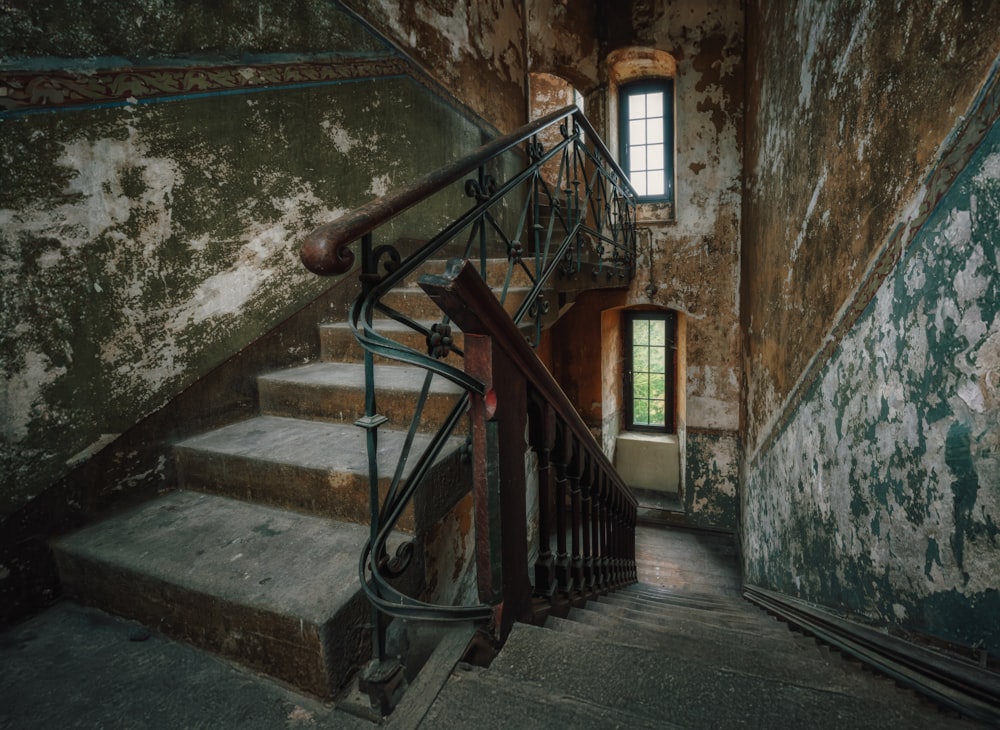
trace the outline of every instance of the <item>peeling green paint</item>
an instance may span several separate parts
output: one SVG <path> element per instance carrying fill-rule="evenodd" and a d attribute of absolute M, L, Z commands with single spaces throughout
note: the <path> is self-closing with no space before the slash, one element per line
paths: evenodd
<path fill-rule="evenodd" d="M 249 95 L 201 96 L 173 103 L 53 112 L 0 119 L 0 159 L 9 173 L 0 189 L 0 402 L 0 516 L 11 512 L 66 473 L 79 456 L 103 445 L 315 297 L 330 283 L 309 274 L 298 261 L 298 242 L 317 225 L 452 160 L 484 142 L 484 131 L 410 78 L 388 77 L 309 88 L 277 88 Z M 403 217 L 386 236 L 425 236 L 469 204 L 459 190 L 426 215 Z M 398 113 L 419 108 L 420 115 Z"/>
<path fill-rule="evenodd" d="M 736 434 L 721 432 L 689 431 L 686 437 L 685 511 L 689 521 L 700 526 L 734 531 L 738 520 L 737 488 L 739 475 L 739 443 Z"/>
<path fill-rule="evenodd" d="M 746 580 L 892 625 L 969 644 L 981 641 L 990 653 L 1000 652 L 1000 613 L 997 609 L 997 586 L 1000 573 L 1000 389 L 1000 162 L 1000 124 L 995 124 L 965 169 L 938 202 L 933 213 L 830 358 L 785 427 L 747 475 L 743 531 Z"/>

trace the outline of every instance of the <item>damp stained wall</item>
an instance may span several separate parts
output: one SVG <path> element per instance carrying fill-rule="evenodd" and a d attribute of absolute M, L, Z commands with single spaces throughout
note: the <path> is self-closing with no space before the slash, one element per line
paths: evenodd
<path fill-rule="evenodd" d="M 512 131 L 527 121 L 525 98 L 526 78 L 525 4 L 523 0 L 368 0 L 348 0 L 346 4 L 413 58 L 459 100 L 504 133 Z"/>
<path fill-rule="evenodd" d="M 330 283 L 306 272 L 297 258 L 298 243 L 313 227 L 478 147 L 492 132 L 465 112 L 444 102 L 403 57 L 330 2 L 301 0 L 277 13 L 268 3 L 189 3 L 174 11 L 148 1 L 81 6 L 81 2 L 5 2 L 0 51 L 0 339 L 0 475 L 0 517 L 13 512 L 225 360 L 317 297 Z M 395 235 L 420 236 L 454 212 L 444 203 L 440 209 L 395 230 Z M 166 472 L 162 461 L 134 480 L 156 481 Z"/>
<path fill-rule="evenodd" d="M 619 419 L 602 405 L 601 373 L 595 367 L 601 360 L 601 321 L 594 310 L 651 305 L 680 311 L 686 319 L 687 340 L 685 409 L 678 428 L 682 441 L 682 487 L 686 517 L 696 524 L 731 529 L 735 528 L 740 454 L 739 423 L 741 366 L 739 348 L 740 217 L 741 213 L 743 106 L 743 12 L 739 0 L 708 4 L 660 1 L 615 5 L 629 22 L 603 28 L 602 59 L 614 51 L 632 46 L 654 48 L 671 54 L 676 61 L 676 204 L 673 211 L 661 205 L 641 204 L 638 214 L 639 230 L 638 275 L 625 296 L 606 294 L 601 302 L 582 300 L 553 329 L 553 352 L 573 353 L 573 357 L 555 366 L 586 420 L 615 430 Z M 586 112 L 617 155 L 616 125 L 608 123 L 609 91 L 607 66 L 603 66 L 604 84 L 586 97 Z M 605 16 L 616 8 L 602 7 Z"/>
<path fill-rule="evenodd" d="M 897 630 L 926 634 L 996 653 L 1000 648 L 1000 445 L 997 440 L 1000 309 L 1000 89 L 997 84 L 999 7 L 989 3 L 948 4 L 856 2 L 835 9 L 815 2 L 751 8 L 748 21 L 749 83 L 745 204 L 744 301 L 747 442 L 740 528 L 745 580 Z"/>

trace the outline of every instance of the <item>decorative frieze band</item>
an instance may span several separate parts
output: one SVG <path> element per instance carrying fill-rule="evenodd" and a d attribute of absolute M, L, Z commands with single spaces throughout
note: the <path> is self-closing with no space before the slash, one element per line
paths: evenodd
<path fill-rule="evenodd" d="M 409 66 L 403 58 L 340 59 L 272 64 L 241 64 L 237 65 L 129 68 L 76 73 L 67 71 L 0 71 L 0 115 L 29 111 L 88 105 L 132 103 L 144 100 L 267 88 L 332 83 L 340 81 L 391 76 L 409 73 Z"/>

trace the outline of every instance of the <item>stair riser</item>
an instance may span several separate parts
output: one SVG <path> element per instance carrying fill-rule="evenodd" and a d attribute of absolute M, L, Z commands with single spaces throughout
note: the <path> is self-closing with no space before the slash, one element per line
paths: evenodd
<path fill-rule="evenodd" d="M 497 289 L 502 287 L 508 274 L 508 261 L 504 259 L 487 259 L 486 280 L 490 288 Z M 439 274 L 445 272 L 447 261 L 430 261 L 403 283 L 407 286 L 415 288 L 419 286 L 419 278 L 427 273 L 434 273 Z M 530 287 L 532 283 L 531 279 L 521 266 L 515 266 L 511 278 L 510 287 Z M 477 271 L 481 270 L 478 258 L 473 258 L 473 262 L 476 266 Z M 525 262 L 533 272 L 533 262 L 525 261 Z"/>
<path fill-rule="evenodd" d="M 364 658 L 360 627 L 367 619 L 367 603 L 360 594 L 324 626 L 220 600 L 216 597 L 157 580 L 150 577 L 65 553 L 57 549 L 55 555 L 64 591 L 67 595 L 110 612 L 139 622 L 169 636 L 222 656 L 287 683 L 303 691 L 327 699 L 339 688 L 354 665 Z"/>
<path fill-rule="evenodd" d="M 365 475 L 330 471 L 291 464 L 283 464 L 228 454 L 211 453 L 181 446 L 175 448 L 180 486 L 185 489 L 206 492 L 303 512 L 319 516 L 361 523 L 369 522 L 368 481 Z M 398 527 L 408 531 L 413 529 L 412 509 L 408 509 Z M 384 496 L 388 489 L 388 478 L 380 481 L 380 493 Z"/>
<path fill-rule="evenodd" d="M 368 475 L 310 468 L 297 465 L 276 463 L 229 454 L 201 450 L 180 445 L 175 449 L 180 486 L 184 489 L 222 495 L 238 499 L 361 524 L 368 524 L 370 519 Z M 406 532 L 420 532 L 436 520 L 468 487 L 470 480 L 468 465 L 455 453 L 442 459 L 430 470 L 423 486 L 404 511 L 395 528 Z M 380 484 L 380 498 L 387 494 L 391 475 L 384 472 Z"/>
<path fill-rule="evenodd" d="M 285 381 L 262 379 L 258 381 L 261 412 L 268 415 L 347 423 L 352 423 L 365 414 L 365 402 L 364 382 L 354 387 L 320 387 Z M 380 388 L 377 392 L 379 414 L 389 418 L 389 428 L 409 429 L 416 400 L 414 393 L 389 390 Z M 419 430 L 423 432 L 436 432 L 457 402 L 457 396 L 431 394 L 425 403 Z M 460 428 L 467 431 L 467 419 L 462 419 Z"/>
<path fill-rule="evenodd" d="M 349 328 L 327 325 L 320 328 L 321 359 L 325 362 L 362 362 L 364 358 L 364 350 L 358 342 Z M 414 330 L 406 330 L 398 333 L 386 333 L 386 336 L 403 345 L 422 353 L 426 353 L 427 347 L 425 336 Z M 464 339 L 461 332 L 453 329 L 452 334 L 456 347 L 462 350 Z M 389 358 L 376 356 L 375 360 L 376 364 L 392 364 L 398 362 Z M 460 360 L 452 353 L 445 361 L 454 364 Z"/>
<path fill-rule="evenodd" d="M 389 292 L 382 298 L 382 302 L 387 306 L 395 310 L 406 314 L 413 319 L 422 321 L 427 320 L 432 321 L 441 319 L 442 312 L 435 302 L 421 289 L 400 288 Z M 513 316 L 529 294 L 529 290 L 523 288 L 509 290 L 504 302 L 504 309 Z M 556 299 L 552 290 L 542 294 L 548 300 L 550 313 L 557 308 Z"/>

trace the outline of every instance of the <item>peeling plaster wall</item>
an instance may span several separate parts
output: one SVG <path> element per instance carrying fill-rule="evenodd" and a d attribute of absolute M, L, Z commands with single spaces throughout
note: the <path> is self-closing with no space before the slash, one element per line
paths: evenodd
<path fill-rule="evenodd" d="M 1000 177 L 1000 85 L 997 81 L 1000 9 L 995 3 L 847 3 L 836 6 L 805 2 L 750 8 L 748 39 L 750 49 L 744 247 L 744 303 L 747 446 L 743 484 L 741 529 L 745 580 L 852 614 L 862 619 L 971 646 L 980 640 L 991 654 L 1000 650 L 1000 450 L 998 432 Z"/>
<path fill-rule="evenodd" d="M 784 404 L 821 348 L 852 292 L 863 285 L 868 271 L 893 229 L 911 217 L 909 206 L 939 153 L 939 145 L 968 106 L 1000 48 L 1000 5 L 986 0 L 960 3 L 851 1 L 831 5 L 812 1 L 748 5 L 749 87 L 745 217 L 747 228 L 744 261 L 748 383 L 746 424 L 748 455 L 754 454 L 781 416 Z"/>
<path fill-rule="evenodd" d="M 564 0 L 528 0 L 528 25 L 529 71 L 549 73 L 567 80 L 582 93 L 589 93 L 600 84 L 598 3 L 583 3 Z"/>
<path fill-rule="evenodd" d="M 812 386 L 790 422 L 748 476 L 745 540 L 747 580 L 811 600 L 848 609 L 877 621 L 930 633 L 970 646 L 982 640 L 990 654 L 1000 651 L 1000 270 L 1000 127 L 997 123 L 973 161 L 945 197 Z"/>
<path fill-rule="evenodd" d="M 504 132 L 512 131 L 527 121 L 524 0 L 388 0 L 348 0 L 347 4 L 414 58 L 438 81 L 475 112 Z"/>
<path fill-rule="evenodd" d="M 280 23 L 263 4 L 242 4 L 230 13 L 194 3 L 174 12 L 142 2 L 86 13 L 69 3 L 7 2 L 2 49 L 0 112 L 0 340 L 0 475 L 0 517 L 9 514 L 237 351 L 308 303 L 331 284 L 306 272 L 297 258 L 298 241 L 318 224 L 456 158 L 485 141 L 484 130 L 406 75 L 396 54 L 329 3 L 301 1 L 288 10 Z M 256 58 L 252 65 L 206 66 L 189 53 L 238 49 L 243 53 L 322 49 L 327 42 L 334 55 Z M 453 212 L 445 203 L 438 211 L 399 227 L 394 235 L 420 236 Z M 37 37 L 40 27 L 47 33 L 36 57 L 27 58 L 22 39 Z M 114 55 L 113 74 L 92 70 L 105 68 Z M 169 101 L 156 95 L 172 83 Z M 102 58 L 69 58 L 90 51 Z M 140 59 L 156 53 L 156 64 Z"/>
<path fill-rule="evenodd" d="M 736 523 L 735 497 L 740 449 L 738 436 L 741 369 L 739 349 L 740 216 L 742 183 L 743 69 L 743 13 L 739 0 L 711 3 L 658 1 L 599 5 L 600 17 L 620 16 L 615 23 L 603 25 L 602 56 L 622 48 L 641 46 L 667 51 L 676 61 L 676 210 L 653 204 L 640 205 L 638 274 L 625 298 L 603 294 L 605 306 L 588 303 L 588 309 L 651 305 L 677 310 L 687 316 L 686 408 L 680 420 L 684 501 L 688 518 L 700 524 L 732 529 Z M 600 373 L 585 374 L 579 362 L 566 362 L 561 370 L 574 373 L 561 379 L 581 394 L 578 408 L 592 421 L 616 429 L 619 421 L 601 398 Z M 604 66 L 605 84 L 587 96 L 586 111 L 613 150 L 617 150 L 616 125 L 609 122 L 612 103 Z M 573 355 L 592 350 L 600 352 L 600 318 L 584 323 L 577 318 L 558 323 Z M 617 432 L 603 436 L 613 442 Z"/>

